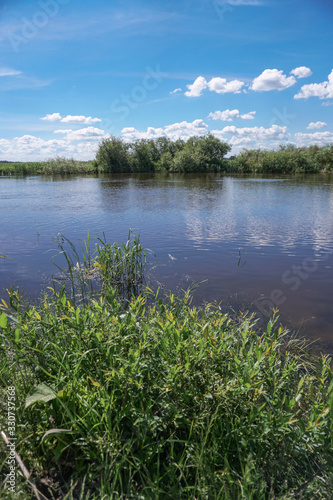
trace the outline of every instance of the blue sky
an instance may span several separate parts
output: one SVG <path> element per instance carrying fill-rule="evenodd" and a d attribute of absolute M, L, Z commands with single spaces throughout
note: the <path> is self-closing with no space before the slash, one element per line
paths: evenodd
<path fill-rule="evenodd" d="M 333 143 L 333 39 L 332 35 L 333 7 L 331 0 L 120 0 L 92 2 L 85 0 L 0 1 L 0 160 L 34 161 L 57 156 L 92 159 L 102 138 L 114 135 L 128 141 L 138 138 L 152 138 L 164 135 L 173 139 L 212 133 L 232 145 L 232 155 L 245 148 L 273 148 L 289 142 L 299 145 Z"/>

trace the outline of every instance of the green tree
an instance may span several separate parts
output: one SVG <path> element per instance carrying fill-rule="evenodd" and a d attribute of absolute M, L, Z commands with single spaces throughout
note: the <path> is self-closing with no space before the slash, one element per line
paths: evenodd
<path fill-rule="evenodd" d="M 112 173 L 118 173 L 129 172 L 131 171 L 129 151 L 129 145 L 125 143 L 120 139 L 111 136 L 111 137 L 102 141 L 99 145 L 98 151 L 96 156 L 96 160 L 100 168 L 105 172 Z"/>
<path fill-rule="evenodd" d="M 154 158 L 156 157 L 156 153 L 154 150 L 154 141 L 150 141 L 143 139 L 141 139 L 134 142 L 130 145 L 131 159 L 131 170 L 134 172 L 153 172 L 155 169 L 155 165 Z"/>

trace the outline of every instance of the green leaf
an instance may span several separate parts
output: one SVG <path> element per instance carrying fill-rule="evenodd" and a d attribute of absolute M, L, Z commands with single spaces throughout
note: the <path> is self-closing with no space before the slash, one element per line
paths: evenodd
<path fill-rule="evenodd" d="M 7 316 L 5 313 L 2 313 L 0 316 L 0 327 L 6 328 L 8 323 Z"/>
<path fill-rule="evenodd" d="M 21 330 L 18 328 L 16 328 L 15 331 L 14 336 L 15 334 L 15 340 L 16 344 L 18 341 L 19 343 L 20 337 Z"/>
<path fill-rule="evenodd" d="M 45 384 L 40 384 L 34 388 L 34 392 L 31 395 L 26 398 L 25 408 L 26 408 L 32 404 L 39 401 L 47 402 L 57 397 L 53 389 Z"/>

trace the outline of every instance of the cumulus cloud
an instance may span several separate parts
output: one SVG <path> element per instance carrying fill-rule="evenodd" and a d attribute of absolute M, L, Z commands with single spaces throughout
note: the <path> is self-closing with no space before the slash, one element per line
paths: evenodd
<path fill-rule="evenodd" d="M 190 97 L 197 97 L 202 95 L 202 91 L 207 88 L 207 82 L 205 78 L 201 76 L 200 76 L 196 78 L 196 80 L 192 83 L 194 84 L 188 84 L 187 87 L 189 90 L 185 92 L 185 96 Z"/>
<path fill-rule="evenodd" d="M 310 68 L 304 67 L 306 66 L 300 66 L 302 67 L 298 67 L 292 70 L 290 73 L 298 78 L 305 78 L 309 77 L 313 74 Z"/>
<path fill-rule="evenodd" d="M 295 138 L 300 146 L 304 145 L 316 144 L 320 146 L 323 146 L 330 143 L 333 143 L 333 133 L 328 131 L 324 131 L 326 132 L 303 133 L 295 133 Z"/>
<path fill-rule="evenodd" d="M 138 139 L 153 139 L 159 137 L 167 137 L 173 140 L 182 139 L 187 139 L 192 136 L 197 136 L 206 134 L 208 130 L 208 125 L 204 123 L 200 118 L 191 122 L 185 121 L 168 125 L 163 128 L 158 128 L 148 127 L 146 132 L 141 132 L 133 127 L 127 127 L 122 130 L 122 135 L 125 140 L 130 141 Z"/>
<path fill-rule="evenodd" d="M 41 120 L 50 121 L 57 121 L 61 120 L 61 115 L 58 113 L 54 113 L 52 114 L 48 114 L 44 117 L 41 118 Z"/>
<path fill-rule="evenodd" d="M 287 127 L 283 126 L 273 125 L 269 128 L 261 127 L 248 127 L 238 128 L 232 125 L 233 126 L 227 126 L 220 130 L 213 130 L 211 133 L 216 137 L 224 141 L 227 141 L 232 147 L 233 155 L 245 147 L 250 148 L 273 148 L 277 146 L 282 142 L 289 141 L 289 135 L 287 132 Z"/>
<path fill-rule="evenodd" d="M 73 137 L 74 143 L 69 138 L 67 130 L 67 137 L 59 139 L 44 140 L 42 138 L 30 135 L 26 135 L 8 140 L 6 139 L 0 139 L 0 153 L 1 157 L 9 161 L 41 161 L 58 156 L 62 156 L 79 160 L 90 160 L 94 158 L 98 148 L 98 144 L 102 137 L 97 140 L 88 140 L 80 135 Z M 108 134 L 103 137 L 108 137 Z"/>
<path fill-rule="evenodd" d="M 89 125 L 97 122 L 101 122 L 101 119 L 97 118 L 88 117 L 81 115 L 67 115 L 66 117 L 62 117 L 59 113 L 54 113 L 52 114 L 48 114 L 44 117 L 40 119 L 42 120 L 51 121 L 60 121 L 64 123 L 70 123 L 85 124 Z"/>
<path fill-rule="evenodd" d="M 321 129 L 327 127 L 327 123 L 319 121 L 315 122 L 311 122 L 307 127 L 307 129 Z"/>
<path fill-rule="evenodd" d="M 77 116 L 79 115 L 74 116 L 70 115 L 68 115 L 60 120 L 62 121 L 60 122 L 69 123 L 89 124 L 97 123 L 95 122 L 101 122 L 101 119 L 98 118 L 86 117 L 82 115 Z"/>
<path fill-rule="evenodd" d="M 282 70 L 272 69 L 267 69 L 262 72 L 263 73 L 254 79 L 250 88 L 255 91 L 268 91 L 277 90 L 281 91 L 295 84 L 297 79 L 293 76 L 288 77 L 284 74 Z"/>
<path fill-rule="evenodd" d="M 256 114 L 256 111 L 252 111 L 246 114 L 241 115 L 238 109 L 236 109 L 230 110 L 228 109 L 224 111 L 219 111 L 211 112 L 208 116 L 208 118 L 212 118 L 214 120 L 229 121 L 233 121 L 233 119 L 238 118 L 246 120 L 247 119 L 254 119 L 254 115 Z"/>
<path fill-rule="evenodd" d="M 22 74 L 22 73 L 23 72 L 19 71 L 6 67 L 1 67 L 0 70 L 0 77 L 10 76 L 14 76 Z"/>
<path fill-rule="evenodd" d="M 9 161 L 38 161 L 57 156 L 62 156 L 73 157 L 79 159 L 90 159 L 95 156 L 92 152 L 88 155 L 84 156 L 78 147 L 76 148 L 67 141 L 65 140 L 44 140 L 38 137 L 27 135 L 9 140 L 0 140 L 0 155 Z"/>
<path fill-rule="evenodd" d="M 175 94 L 182 91 L 182 89 L 180 88 L 176 88 L 176 89 L 170 92 L 170 94 Z"/>
<path fill-rule="evenodd" d="M 184 92 L 187 97 L 196 97 L 201 96 L 203 91 L 207 88 L 211 91 L 215 92 L 219 94 L 232 93 L 239 93 L 244 85 L 244 82 L 240 81 L 236 79 L 227 81 L 227 79 L 219 77 L 214 77 L 208 82 L 204 77 L 200 76 L 191 84 L 187 85 L 188 91 Z"/>
<path fill-rule="evenodd" d="M 238 80 L 234 80 L 228 81 L 224 78 L 216 77 L 214 78 L 213 78 L 208 82 L 208 86 L 210 90 L 220 94 L 229 93 L 240 93 L 240 91 L 244 85 L 244 82 Z"/>
<path fill-rule="evenodd" d="M 279 126 L 274 124 L 270 128 L 260 127 L 246 127 L 238 128 L 234 125 L 230 126 L 226 126 L 219 131 L 212 131 L 220 135 L 233 135 L 239 137 L 246 137 L 255 140 L 260 141 L 268 139 L 276 139 L 283 140 L 288 139 L 287 130 L 287 126 Z"/>
<path fill-rule="evenodd" d="M 69 141 L 74 141 L 83 140 L 94 141 L 98 140 L 99 141 L 109 136 L 103 130 L 93 127 L 88 127 L 81 129 L 77 130 L 67 129 L 62 129 L 54 131 L 54 133 L 66 135 L 66 139 Z"/>
<path fill-rule="evenodd" d="M 318 97 L 321 99 L 333 98 L 333 69 L 328 77 L 328 80 L 320 83 L 309 84 L 302 86 L 300 92 L 295 95 L 293 99 L 307 99 L 310 97 Z"/>

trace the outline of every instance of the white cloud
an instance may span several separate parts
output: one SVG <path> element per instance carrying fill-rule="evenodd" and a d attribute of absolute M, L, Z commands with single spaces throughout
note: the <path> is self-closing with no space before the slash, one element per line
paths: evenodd
<path fill-rule="evenodd" d="M 244 86 L 244 82 L 238 80 L 234 80 L 228 81 L 224 78 L 217 77 L 211 79 L 209 83 L 208 81 L 208 86 L 210 90 L 220 94 L 229 93 L 240 93 L 241 88 Z"/>
<path fill-rule="evenodd" d="M 245 119 L 254 119 L 255 111 L 252 111 L 246 114 L 241 115 L 238 109 L 230 110 L 228 109 L 224 111 L 216 111 L 213 113 L 211 112 L 208 116 L 208 118 L 212 118 L 213 120 L 230 121 L 234 121 L 232 120 L 236 118 Z"/>
<path fill-rule="evenodd" d="M 23 135 L 25 136 L 15 138 L 6 142 L 0 141 L 0 153 L 7 161 L 35 161 L 42 160 L 59 155 L 68 155 L 70 154 L 68 142 L 63 140 L 48 140 L 46 141 L 37 137 L 29 135 Z"/>
<path fill-rule="evenodd" d="M 19 71 L 9 68 L 5 67 L 1 67 L 3 68 L 0 68 L 0 77 L 8 76 L 12 76 L 19 75 L 23 72 Z"/>
<path fill-rule="evenodd" d="M 313 74 L 310 68 L 304 67 L 306 66 L 300 66 L 302 67 L 298 67 L 292 70 L 290 73 L 298 78 L 305 78 L 309 77 Z"/>
<path fill-rule="evenodd" d="M 52 114 L 48 114 L 44 117 L 40 119 L 42 120 L 53 121 L 60 121 L 64 123 L 70 123 L 87 124 L 89 125 L 97 122 L 101 122 L 102 120 L 98 118 L 87 117 L 82 115 L 75 115 L 77 116 L 67 115 L 68 116 L 62 118 L 62 116 L 58 113 L 54 113 Z"/>
<path fill-rule="evenodd" d="M 262 148 L 264 149 L 277 147 L 281 142 L 285 142 L 289 140 L 289 136 L 286 126 L 273 125 L 269 128 L 259 127 L 248 127 L 238 128 L 233 125 L 227 126 L 220 130 L 213 130 L 212 134 L 220 139 L 229 143 L 232 147 L 232 153 L 235 154 L 245 147 L 250 148 Z"/>
<path fill-rule="evenodd" d="M 294 96 L 294 99 L 307 99 L 314 96 L 321 98 L 319 99 L 333 98 L 333 69 L 328 77 L 328 80 L 323 82 L 319 83 L 310 84 L 302 86 L 300 92 Z"/>
<path fill-rule="evenodd" d="M 82 142 L 71 143 L 67 138 L 46 140 L 30 135 L 25 135 L 21 137 L 16 137 L 10 140 L 0 139 L 0 154 L 3 159 L 10 161 L 41 161 L 58 156 L 62 156 L 79 160 L 90 160 L 95 157 L 98 147 L 98 141 L 89 141 L 85 136 Z M 76 137 L 76 141 L 80 138 Z"/>
<path fill-rule="evenodd" d="M 94 141 L 98 140 L 99 141 L 109 136 L 109 135 L 99 128 L 91 127 L 81 129 L 77 130 L 68 129 L 58 130 L 54 131 L 54 133 L 66 135 L 66 139 L 69 141 L 74 141 L 83 140 Z"/>
<path fill-rule="evenodd" d="M 327 107 L 333 105 L 333 102 L 327 101 L 326 101 L 321 104 L 321 105 L 325 107 Z"/>
<path fill-rule="evenodd" d="M 286 126 L 282 127 L 274 124 L 270 128 L 260 127 L 248 127 L 238 128 L 233 125 L 231 126 L 225 126 L 222 130 L 218 131 L 212 131 L 215 133 L 217 132 L 221 135 L 230 134 L 239 137 L 246 137 L 251 139 L 260 141 L 268 139 L 282 139 L 280 140 L 288 139 Z"/>
<path fill-rule="evenodd" d="M 240 114 L 240 118 L 245 120 L 246 119 L 254 119 L 255 117 L 256 111 L 251 111 L 251 112 L 241 115 Z"/>
<path fill-rule="evenodd" d="M 186 85 L 189 90 L 185 92 L 185 96 L 190 97 L 197 97 L 202 95 L 202 91 L 207 88 L 207 82 L 205 78 L 201 76 L 197 77 L 193 84 Z"/>
<path fill-rule="evenodd" d="M 86 117 L 82 115 L 78 116 L 67 115 L 67 116 L 61 119 L 61 122 L 68 123 L 90 124 L 96 123 L 97 122 L 101 122 L 102 120 L 98 118 Z"/>
<path fill-rule="evenodd" d="M 44 117 L 40 118 L 41 120 L 50 121 L 56 121 L 61 120 L 61 115 L 58 113 L 54 113 L 52 114 L 48 114 Z"/>
<path fill-rule="evenodd" d="M 282 70 L 272 69 L 267 69 L 262 72 L 262 74 L 255 78 L 252 83 L 251 89 L 255 91 L 266 91 L 277 90 L 281 91 L 295 84 L 296 80 L 294 76 L 287 77 Z"/>
<path fill-rule="evenodd" d="M 303 133 L 295 133 L 295 138 L 300 146 L 304 145 L 304 146 L 312 144 L 316 144 L 320 146 L 327 145 L 325 144 L 333 143 L 333 133 L 328 131 L 324 131 L 326 132 Z"/>
<path fill-rule="evenodd" d="M 182 91 L 182 89 L 180 88 L 176 88 L 176 89 L 170 92 L 170 94 L 175 94 Z"/>
<path fill-rule="evenodd" d="M 133 127 L 127 127 L 122 130 L 122 135 L 125 140 L 130 141 L 138 139 L 153 139 L 159 137 L 167 137 L 173 140 L 182 139 L 187 139 L 192 136 L 206 134 L 208 130 L 208 125 L 204 123 L 200 118 L 191 122 L 185 121 L 168 125 L 163 128 L 158 128 L 148 127 L 146 132 L 140 132 Z"/>
<path fill-rule="evenodd" d="M 319 121 L 315 122 L 311 122 L 307 127 L 307 129 L 321 129 L 327 127 L 327 123 Z"/>
<path fill-rule="evenodd" d="M 204 77 L 200 76 L 191 84 L 187 85 L 188 91 L 184 92 L 187 97 L 196 97 L 201 96 L 203 91 L 207 88 L 211 91 L 215 92 L 219 94 L 230 93 L 239 93 L 244 85 L 244 82 L 237 80 L 238 79 L 228 81 L 224 78 L 219 77 L 215 77 L 208 81 Z"/>

